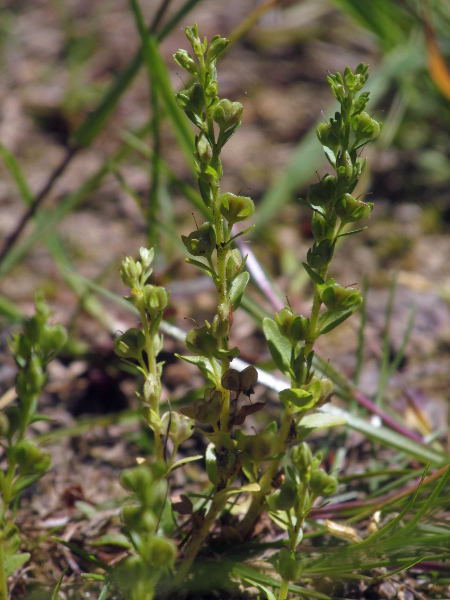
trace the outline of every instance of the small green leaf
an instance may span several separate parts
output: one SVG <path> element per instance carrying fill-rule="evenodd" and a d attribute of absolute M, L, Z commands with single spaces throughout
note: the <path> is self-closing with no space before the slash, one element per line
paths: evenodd
<path fill-rule="evenodd" d="M 214 278 L 216 276 L 212 269 L 207 265 L 206 264 L 191 258 L 186 258 L 185 261 L 187 263 L 195 266 L 207 272 L 210 276 Z"/>
<path fill-rule="evenodd" d="M 267 600 L 276 600 L 276 597 L 271 590 L 267 587 L 251 579 L 245 578 L 241 579 L 250 585 L 257 588 L 262 592 L 265 594 Z"/>
<path fill-rule="evenodd" d="M 185 111 L 186 116 L 188 117 L 190 121 L 196 125 L 200 130 L 204 130 L 204 126 L 203 122 L 199 116 L 195 113 L 191 111 Z"/>
<path fill-rule="evenodd" d="M 6 556 L 4 560 L 4 564 L 5 576 L 8 577 L 13 574 L 13 573 L 30 559 L 30 553 L 24 553 L 20 554 L 16 554 L 11 556 Z"/>
<path fill-rule="evenodd" d="M 244 292 L 249 280 L 250 276 L 248 272 L 243 272 L 234 279 L 231 285 L 230 294 L 230 302 L 233 306 L 233 310 L 235 310 L 239 307 Z"/>
<path fill-rule="evenodd" d="M 319 276 L 308 264 L 304 263 L 302 263 L 302 264 L 313 283 L 320 285 L 323 285 L 325 282 L 322 277 Z"/>
<path fill-rule="evenodd" d="M 307 430 L 308 435 L 313 432 L 324 429 L 347 424 L 347 421 L 344 417 L 336 415 L 332 415 L 318 412 L 307 415 L 303 417 L 300 423 L 299 429 L 303 430 Z"/>
<path fill-rule="evenodd" d="M 352 315 L 359 308 L 360 304 L 356 305 L 358 306 L 353 307 L 348 310 L 344 312 L 339 313 L 335 313 L 330 311 L 326 311 L 319 320 L 318 324 L 320 329 L 320 333 L 323 334 L 327 333 L 332 330 Z"/>
<path fill-rule="evenodd" d="M 218 501 L 223 498 L 233 495 L 239 494 L 243 492 L 259 492 L 261 488 L 258 483 L 250 483 L 238 488 L 228 488 L 223 490 L 217 494 L 216 498 Z"/>
<path fill-rule="evenodd" d="M 214 385 L 216 385 L 216 380 L 214 370 L 212 366 L 211 361 L 204 357 L 198 356 L 184 356 L 177 354 L 175 354 L 176 357 L 181 359 L 185 361 L 198 367 L 198 368 L 207 380 L 211 382 Z"/>
<path fill-rule="evenodd" d="M 107 534 L 102 536 L 98 539 L 93 541 L 91 544 L 93 546 L 114 546 L 129 549 L 131 549 L 133 546 L 129 540 L 125 535 L 118 533 L 114 534 Z"/>
<path fill-rule="evenodd" d="M 285 375 L 290 376 L 291 345 L 287 339 L 283 336 L 282 336 L 276 323 L 276 322 L 269 318 L 265 318 L 263 321 L 263 328 L 264 334 L 268 343 L 270 353 L 277 367 Z"/>
<path fill-rule="evenodd" d="M 199 460 L 203 458 L 203 455 L 197 455 L 195 456 L 187 457 L 179 460 L 172 465 L 168 472 L 169 473 L 185 464 Z"/>

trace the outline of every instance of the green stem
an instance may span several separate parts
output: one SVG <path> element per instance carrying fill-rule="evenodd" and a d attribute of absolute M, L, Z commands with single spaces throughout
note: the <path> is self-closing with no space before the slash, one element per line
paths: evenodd
<path fill-rule="evenodd" d="M 279 593 L 278 598 L 278 600 L 286 600 L 287 598 L 288 593 L 289 589 L 288 590 L 289 585 L 289 581 L 287 580 L 282 580 L 282 582 Z"/>
<path fill-rule="evenodd" d="M 5 570 L 5 560 L 4 543 L 3 539 L 0 539 L 0 600 L 8 600 L 8 596 L 7 581 Z"/>
<path fill-rule="evenodd" d="M 180 588 L 189 572 L 190 569 L 204 541 L 222 508 L 223 500 L 219 504 L 217 501 L 217 491 L 216 489 L 211 505 L 201 528 L 194 533 L 186 554 L 177 573 L 175 581 L 175 587 Z"/>
<path fill-rule="evenodd" d="M 254 494 L 248 511 L 240 525 L 240 529 L 245 538 L 252 530 L 256 522 L 263 510 L 263 503 L 267 494 L 269 493 L 272 487 L 272 483 L 280 468 L 281 459 L 271 461 L 266 471 L 259 482 L 260 487 L 260 491 Z M 293 406 L 289 404 L 284 413 L 279 433 L 279 441 L 277 453 L 285 451 L 290 432 L 294 414 Z"/>
<path fill-rule="evenodd" d="M 146 341 L 145 348 L 147 355 L 148 365 L 145 369 L 146 373 L 146 378 L 151 377 L 158 386 L 158 392 L 151 408 L 158 416 L 159 414 L 159 407 L 161 388 L 154 349 L 154 339 L 151 335 L 146 312 L 144 307 L 140 305 L 139 311 Z M 159 428 L 154 423 L 151 426 L 154 432 L 155 452 L 157 460 L 162 461 L 164 460 L 164 449 Z"/>

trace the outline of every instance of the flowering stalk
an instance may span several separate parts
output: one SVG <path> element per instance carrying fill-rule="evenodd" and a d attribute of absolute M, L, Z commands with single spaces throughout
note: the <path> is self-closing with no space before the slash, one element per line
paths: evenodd
<path fill-rule="evenodd" d="M 344 287 L 327 275 L 339 237 L 357 233 L 363 229 L 346 231 L 347 225 L 367 219 L 371 213 L 373 205 L 353 196 L 353 192 L 365 168 L 366 160 L 358 156 L 358 150 L 379 134 L 380 126 L 365 110 L 369 96 L 368 92 L 360 92 L 368 77 L 368 66 L 362 63 L 353 72 L 347 66 L 343 77 L 339 72 L 328 77 L 331 88 L 342 109 L 330 121 L 318 126 L 317 135 L 335 175 L 326 174 L 319 182 L 310 186 L 305 200 L 300 201 L 312 211 L 312 228 L 314 242 L 307 254 L 307 261 L 303 265 L 314 287 L 314 299 L 309 317 L 294 313 L 289 305 L 276 314 L 276 320 L 264 319 L 263 328 L 275 365 L 291 380 L 291 387 L 281 391 L 279 397 L 285 408 L 279 433 L 277 450 L 280 457 L 272 462 L 259 481 L 260 491 L 255 494 L 242 526 L 245 535 L 250 532 L 262 511 L 267 507 L 285 523 L 289 536 L 289 546 L 280 552 L 276 566 L 283 580 L 278 600 L 286 600 L 289 582 L 298 580 L 302 571 L 293 553 L 302 538 L 303 524 L 317 497 L 331 495 L 337 490 L 337 480 L 320 469 L 321 455 L 313 456 L 309 447 L 303 440 L 308 430 L 302 430 L 301 422 L 306 412 L 323 404 L 332 394 L 331 380 L 316 377 L 312 367 L 315 343 L 318 337 L 331 331 L 358 310 L 362 302 L 360 290 Z M 285 479 L 281 487 L 272 492 L 275 477 L 281 473 Z M 288 454 L 290 467 L 281 468 L 281 458 Z"/>
<path fill-rule="evenodd" d="M 230 42 L 216 34 L 209 43 L 199 38 L 197 26 L 185 28 L 186 34 L 197 60 L 186 50 L 178 50 L 173 58 L 194 78 L 196 83 L 176 94 L 176 101 L 199 130 L 195 138 L 195 164 L 201 196 L 211 215 L 211 219 L 203 223 L 187 236 L 182 236 L 182 240 L 190 256 L 187 261 L 205 272 L 213 279 L 217 292 L 217 309 L 211 324 L 207 320 L 204 326 L 191 330 L 186 337 L 186 347 L 195 355 L 181 357 L 186 361 L 196 364 L 212 385 L 187 413 L 200 423 L 211 425 L 212 433 L 204 432 L 210 442 L 207 458 L 207 470 L 215 491 L 208 511 L 201 526 L 194 534 L 178 574 L 178 581 L 182 582 L 206 536 L 226 502 L 226 492 L 240 468 L 239 450 L 230 432 L 237 423 L 237 399 L 231 399 L 231 393 L 249 392 L 256 375 L 255 369 L 247 374 L 251 381 L 246 390 L 239 388 L 239 374 L 230 368 L 230 363 L 239 353 L 238 347 L 230 347 L 229 339 L 234 311 L 238 308 L 250 275 L 244 271 L 245 261 L 238 250 L 232 246 L 235 239 L 247 232 L 249 227 L 232 236 L 232 225 L 253 216 L 254 204 L 250 197 L 221 192 L 222 166 L 220 156 L 222 149 L 241 124 L 243 109 L 242 104 L 219 98 L 216 64 L 217 58 Z M 241 425 L 246 417 L 240 412 Z M 247 382 L 242 380 L 242 386 L 246 388 Z"/>
<path fill-rule="evenodd" d="M 66 330 L 59 324 L 49 326 L 48 321 L 51 313 L 45 302 L 42 294 L 38 292 L 35 297 L 35 315 L 26 322 L 23 333 L 13 335 L 10 345 L 18 370 L 16 382 L 16 390 L 19 401 L 18 405 L 12 405 L 0 414 L 0 444 L 6 456 L 6 471 L 0 473 L 0 600 L 8 600 L 7 577 L 31 557 L 28 553 L 18 554 L 20 539 L 18 528 L 10 519 L 9 510 L 12 503 L 17 500 L 21 492 L 44 475 L 50 467 L 51 460 L 50 453 L 42 449 L 26 437 L 29 425 L 43 419 L 37 413 L 37 402 L 47 379 L 45 367 L 60 351 L 66 343 L 67 337 Z"/>

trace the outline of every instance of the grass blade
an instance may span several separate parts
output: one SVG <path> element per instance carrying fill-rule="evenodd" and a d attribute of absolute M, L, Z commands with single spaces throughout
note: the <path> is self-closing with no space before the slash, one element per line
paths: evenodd
<path fill-rule="evenodd" d="M 343 409 L 331 405 L 327 405 L 319 409 L 325 412 L 342 417 L 346 419 L 349 427 L 363 434 L 373 441 L 403 453 L 415 459 L 421 463 L 426 463 L 430 461 L 436 465 L 441 466 L 448 463 L 450 456 L 446 453 L 437 451 L 425 445 L 410 439 L 383 426 L 375 427 L 369 422 L 361 418 L 355 416 Z"/>
<path fill-rule="evenodd" d="M 115 109 L 124 92 L 128 89 L 132 81 L 137 74 L 143 62 L 143 55 L 140 49 L 130 62 L 128 66 L 119 74 L 97 108 L 89 115 L 73 134 L 73 141 L 80 146 L 89 146 L 94 140 L 105 126 Z M 190 12 L 201 0 L 188 0 L 177 12 L 160 32 L 158 36 L 158 41 L 162 41 L 180 22 L 186 14 Z"/>
<path fill-rule="evenodd" d="M 68 569 L 69 565 L 66 565 L 59 578 L 56 586 L 54 591 L 52 595 L 52 600 L 58 600 L 59 592 L 64 577 Z"/>

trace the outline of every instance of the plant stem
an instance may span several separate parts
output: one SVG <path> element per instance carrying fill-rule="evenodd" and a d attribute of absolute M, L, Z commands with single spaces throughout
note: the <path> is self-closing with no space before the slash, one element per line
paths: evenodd
<path fill-rule="evenodd" d="M 245 538 L 252 530 L 254 525 L 261 513 L 263 508 L 263 504 L 265 497 L 272 487 L 272 482 L 279 470 L 281 459 L 271 461 L 266 471 L 259 482 L 260 487 L 260 491 L 254 494 L 252 500 L 250 507 L 241 524 L 240 528 Z M 283 418 L 279 432 L 279 443 L 277 453 L 285 450 L 291 427 L 294 413 L 292 406 L 289 404 L 284 413 Z"/>
<path fill-rule="evenodd" d="M 216 489 L 208 512 L 203 523 L 202 527 L 195 532 L 189 545 L 188 550 L 178 570 L 175 581 L 176 588 L 180 588 L 189 572 L 190 569 L 204 541 L 216 519 L 219 512 L 223 507 L 221 504 L 217 503 L 217 489 Z"/>
<path fill-rule="evenodd" d="M 0 539 L 0 600 L 8 600 L 7 580 L 4 566 L 5 562 L 4 542 L 3 539 Z"/>
<path fill-rule="evenodd" d="M 279 593 L 278 598 L 278 600 L 286 600 L 287 598 L 289 583 L 289 581 L 287 580 L 282 580 L 282 582 Z"/>
<path fill-rule="evenodd" d="M 157 395 L 151 408 L 159 416 L 159 407 L 161 388 L 156 362 L 156 358 L 154 350 L 154 340 L 151 335 L 146 312 L 144 307 L 142 305 L 139 309 L 141 319 L 143 327 L 143 331 L 146 339 L 145 350 L 147 354 L 148 367 L 145 368 L 146 372 L 146 379 L 152 380 L 152 384 L 156 384 L 158 389 Z M 162 461 L 164 460 L 164 451 L 159 428 L 153 423 L 155 450 L 157 460 Z"/>

